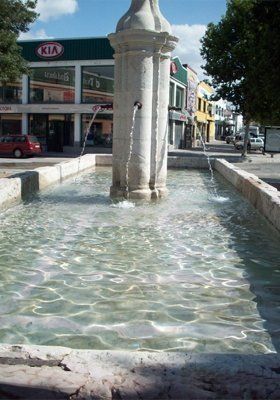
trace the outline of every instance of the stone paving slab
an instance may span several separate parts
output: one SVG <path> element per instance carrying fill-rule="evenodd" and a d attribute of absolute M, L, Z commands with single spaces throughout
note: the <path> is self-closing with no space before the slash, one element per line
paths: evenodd
<path fill-rule="evenodd" d="M 211 399 L 236 400 L 263 399 L 276 400 L 280 399 L 280 357 L 276 354 L 252 355 L 230 354 L 195 354 L 155 352 L 96 351 L 90 350 L 73 350 L 68 348 L 58 347 L 19 345 L 1 345 L 0 350 L 0 399 L 60 399 L 79 400 L 83 399 L 106 400 L 147 400 L 152 399 L 165 400 L 206 400 Z"/>

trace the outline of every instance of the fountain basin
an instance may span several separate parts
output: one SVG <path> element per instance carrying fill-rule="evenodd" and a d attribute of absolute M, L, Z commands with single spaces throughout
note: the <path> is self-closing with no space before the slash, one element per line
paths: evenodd
<path fill-rule="evenodd" d="M 26 393 L 26 398 L 38 397 L 38 393 L 59 398 L 65 398 L 75 392 L 75 398 L 113 398 L 133 398 L 136 385 L 140 398 L 165 398 L 184 399 L 187 392 L 190 398 L 209 399 L 209 389 L 214 398 L 221 397 L 226 399 L 239 398 L 245 393 L 247 397 L 265 398 L 269 395 L 271 399 L 279 397 L 278 371 L 279 367 L 279 356 L 269 353 L 274 350 L 267 341 L 265 345 L 257 344 L 255 356 L 244 349 L 241 354 L 222 354 L 226 352 L 236 352 L 239 346 L 237 338 L 237 348 L 220 349 L 220 354 L 215 353 L 209 354 L 210 345 L 204 354 L 198 354 L 190 342 L 182 353 L 178 354 L 175 347 L 172 353 L 162 352 L 106 351 L 74 350 L 50 346 L 2 345 L 0 350 L 1 390 L 14 395 L 19 392 Z M 277 192 L 255 178 L 256 184 L 251 174 L 247 175 L 223 161 L 216 161 L 214 166 L 246 195 L 245 189 L 248 184 L 248 197 L 258 205 L 252 192 L 256 191 L 255 196 L 268 196 L 274 204 L 278 197 Z M 78 165 L 72 162 L 69 166 L 44 167 L 34 172 L 41 178 L 37 180 L 44 188 L 63 179 L 59 171 L 64 171 L 65 177 L 75 175 Z M 87 169 L 94 168 L 96 164 L 110 165 L 111 156 L 91 156 L 85 156 Z M 275 308 L 269 311 L 262 309 L 261 317 L 268 322 L 270 334 L 274 329 Z M 169 159 L 169 168 L 188 167 L 188 159 L 183 160 Z M 25 184 L 24 197 L 37 191 L 40 186 Z M 250 281 L 254 294 L 259 297 L 259 278 Z M 27 332 L 34 329 L 23 315 L 21 321 Z M 45 258 L 45 267 L 41 262 L 45 276 L 53 272 L 48 266 L 48 260 Z M 255 265 L 256 271 L 260 268 L 267 268 L 266 255 L 262 259 L 264 264 Z M 262 332 L 261 319 L 254 321 L 257 331 Z M 207 172 L 202 172 L 201 178 L 207 186 Z M 266 286 L 275 288 L 276 276 Z M 197 222 L 204 228 L 208 223 L 205 219 Z M 241 258 L 246 259 L 246 249 L 241 250 Z M 104 198 L 96 197 L 94 202 L 104 202 Z M 86 213 L 84 222 L 88 219 L 98 224 Z M 244 284 L 241 274 L 237 287 Z M 142 336 L 149 336 L 149 332 L 142 329 Z M 179 295 L 178 288 L 175 287 L 174 298 Z M 19 177 L 5 180 L 18 182 Z M 201 161 L 201 170 L 208 166 Z M 277 337 L 273 337 L 273 341 L 277 348 Z M 272 229 L 267 227 L 261 222 L 262 229 Z M 180 252 L 174 261 L 180 261 Z M 68 341 L 65 335 L 60 343 Z M 184 283 L 183 274 L 178 282 Z M 49 301 L 43 299 L 42 307 Z M 253 297 L 244 301 L 254 302 Z M 247 206 L 245 202 L 245 214 L 247 218 Z M 186 292 L 195 289 L 185 287 Z M 218 220 L 214 218 L 212 224 L 216 224 Z M 185 175 L 188 170 L 179 171 Z M 53 257 L 48 251 L 46 257 Z M 116 286 L 123 284 L 116 280 Z M 187 190 L 191 189 L 191 185 L 186 185 Z M 180 226 L 179 216 L 175 216 Z M 139 331 L 135 325 L 135 335 Z M 188 279 L 191 285 L 196 283 Z M 136 305 L 138 296 L 134 296 Z M 2 327 L 6 325 L 2 318 Z M 83 200 L 80 205 L 88 203 Z M 122 335 L 127 331 L 121 329 Z M 142 337 L 141 341 L 150 339 Z M 122 216 L 127 212 L 125 207 Z M 157 205 L 162 208 L 162 202 Z M 249 190 L 251 184 L 254 189 Z M 207 254 L 211 251 L 208 247 Z M 276 296 L 271 301 L 276 301 Z"/>

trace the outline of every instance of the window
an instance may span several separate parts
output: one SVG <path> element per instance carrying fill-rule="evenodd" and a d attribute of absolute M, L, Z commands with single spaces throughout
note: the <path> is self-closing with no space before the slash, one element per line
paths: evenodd
<path fill-rule="evenodd" d="M 114 66 L 88 66 L 82 68 L 82 103 L 113 103 L 114 85 Z"/>
<path fill-rule="evenodd" d="M 29 85 L 29 97 L 30 103 L 74 103 L 75 99 L 75 71 L 74 67 L 52 67 L 50 68 L 35 68 L 31 69 L 31 73 Z"/>
<path fill-rule="evenodd" d="M 113 114 L 105 114 L 101 113 L 96 116 L 95 121 L 92 121 L 92 114 L 82 114 L 82 135 L 81 142 L 83 143 L 87 133 L 86 146 L 100 146 L 111 147 L 113 138 Z"/>
<path fill-rule="evenodd" d="M 206 101 L 203 101 L 203 112 L 206 113 Z"/>
<path fill-rule="evenodd" d="M 6 85 L 2 86 L 0 82 L 0 103 L 5 104 L 17 104 L 22 102 L 22 85 L 21 81 L 20 81 L 13 83 L 9 83 Z"/>
<path fill-rule="evenodd" d="M 183 108 L 183 102 L 184 94 L 184 90 L 181 88 L 177 87 L 176 90 L 176 102 L 175 106 L 179 108 Z"/>
<path fill-rule="evenodd" d="M 21 114 L 0 114 L 0 135 L 7 135 L 11 134 L 15 135 L 16 134 L 21 134 L 21 118 L 22 118 Z"/>
<path fill-rule="evenodd" d="M 169 91 L 169 104 L 170 106 L 174 106 L 174 87 L 175 87 L 174 83 L 171 82 L 170 84 Z"/>
<path fill-rule="evenodd" d="M 201 105 L 202 99 L 200 98 L 198 98 L 198 110 L 201 111 L 202 109 Z"/>
<path fill-rule="evenodd" d="M 25 143 L 26 141 L 26 137 L 24 136 L 17 136 L 19 137 L 14 137 L 14 142 L 19 143 Z"/>

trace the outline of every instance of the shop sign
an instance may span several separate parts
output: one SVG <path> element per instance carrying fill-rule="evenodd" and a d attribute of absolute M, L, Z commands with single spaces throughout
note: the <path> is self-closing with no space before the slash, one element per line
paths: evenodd
<path fill-rule="evenodd" d="M 0 105 L 0 113 L 15 113 L 17 111 L 16 107 L 8 105 Z"/>
<path fill-rule="evenodd" d="M 104 111 L 112 111 L 113 109 L 113 103 L 110 103 L 106 104 L 97 104 L 92 107 L 93 112 Z"/>
<path fill-rule="evenodd" d="M 86 73 L 83 73 L 83 89 L 86 89 L 95 91 L 108 93 L 113 94 L 114 92 L 114 81 L 113 79 L 98 75 L 99 74 L 88 73 L 84 72 Z"/>
<path fill-rule="evenodd" d="M 188 85 L 186 95 L 187 96 L 186 103 L 187 104 L 186 109 L 190 116 L 192 116 L 196 113 L 197 109 L 196 105 L 197 93 L 197 83 L 193 76 L 191 76 L 189 80 L 188 78 Z"/>
<path fill-rule="evenodd" d="M 175 120 L 184 122 L 187 121 L 187 115 L 185 115 L 185 114 L 174 111 L 169 111 L 170 115 L 169 115 L 171 120 Z"/>
<path fill-rule="evenodd" d="M 50 68 L 34 68 L 32 72 L 32 75 L 31 80 L 38 82 L 61 84 L 61 85 L 74 87 L 74 81 L 75 75 L 74 68 L 59 68 L 57 69 L 52 67 Z"/>
<path fill-rule="evenodd" d="M 176 63 L 175 62 L 171 62 L 170 67 L 170 71 L 171 75 L 175 75 L 178 71 L 178 68 Z"/>
<path fill-rule="evenodd" d="M 54 59 L 60 57 L 64 52 L 64 48 L 60 43 L 56 42 L 46 42 L 41 44 L 37 47 L 35 51 L 37 56 L 44 59 Z"/>

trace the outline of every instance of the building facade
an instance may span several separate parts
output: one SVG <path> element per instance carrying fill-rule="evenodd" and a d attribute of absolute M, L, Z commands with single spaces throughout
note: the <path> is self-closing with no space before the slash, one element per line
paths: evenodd
<path fill-rule="evenodd" d="M 197 110 L 197 96 L 199 80 L 197 73 L 187 64 L 183 64 L 187 71 L 187 83 L 186 106 L 186 110 L 188 117 L 188 119 L 185 130 L 186 144 L 186 148 L 190 148 L 195 147 L 196 143 L 196 122 L 195 117 Z"/>
<path fill-rule="evenodd" d="M 0 87 L 0 135 L 12 133 L 33 134 L 38 137 L 44 150 L 49 151 L 59 151 L 80 148 L 87 129 L 89 129 L 87 145 L 103 145 L 111 141 L 113 126 L 112 109 L 114 86 L 114 68 L 113 51 L 107 38 L 90 38 L 86 39 L 73 39 L 50 41 L 33 41 L 19 42 L 23 56 L 29 63 L 30 75 L 25 75 L 18 82 Z M 94 104 L 108 104 L 108 108 L 98 115 L 94 122 L 88 127 L 92 117 Z"/>
<path fill-rule="evenodd" d="M 213 93 L 214 93 L 214 89 L 203 81 L 199 83 L 197 93 L 197 103 L 196 120 L 197 136 L 202 138 L 205 142 L 209 142 L 215 138 L 215 118 L 214 103 L 210 99 Z"/>
<path fill-rule="evenodd" d="M 169 105 L 169 113 L 168 136 L 168 142 L 169 150 L 176 149 L 180 149 L 185 148 L 186 144 L 185 135 L 185 128 L 188 121 L 188 116 L 186 112 L 187 81 L 187 70 L 182 64 L 178 57 L 174 57 L 171 61 L 170 72 L 170 82 Z"/>
<path fill-rule="evenodd" d="M 87 133 L 86 146 L 111 147 L 113 138 L 114 59 L 114 51 L 106 37 L 99 38 L 66 39 L 50 41 L 37 40 L 18 42 L 22 48 L 22 55 L 28 61 L 30 73 L 24 76 L 17 82 L 0 86 L 0 135 L 9 134 L 31 134 L 37 136 L 44 151 L 55 152 L 70 151 L 76 151 L 81 148 Z M 178 57 L 171 59 L 169 113 L 167 132 L 169 150 L 188 148 L 195 146 L 201 132 L 205 140 L 209 141 L 214 138 L 215 127 L 212 103 L 209 99 L 214 90 L 204 82 L 199 83 L 197 75 L 188 65 L 183 65 Z M 92 122 L 92 117 L 96 106 L 102 104 L 104 107 Z"/>
<path fill-rule="evenodd" d="M 226 135 L 226 116 L 227 102 L 222 99 L 217 100 L 214 105 L 215 115 L 215 139 L 220 140 L 222 140 Z"/>

